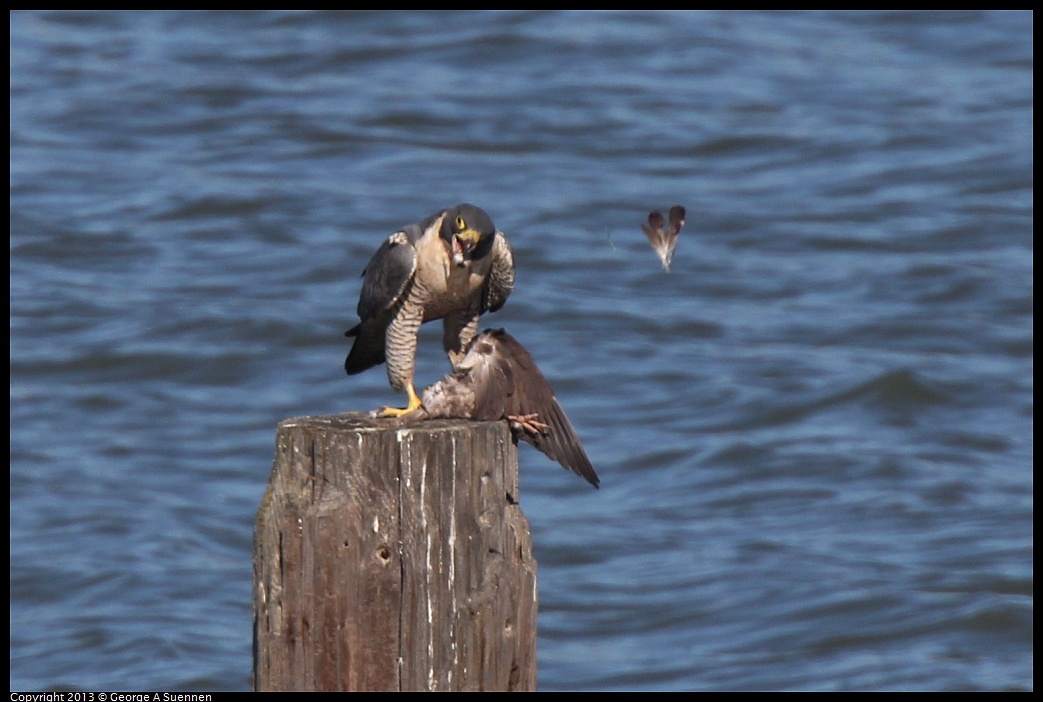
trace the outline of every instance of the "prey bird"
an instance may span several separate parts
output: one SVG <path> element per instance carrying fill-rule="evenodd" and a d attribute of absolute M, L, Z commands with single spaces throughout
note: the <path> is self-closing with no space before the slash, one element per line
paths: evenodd
<path fill-rule="evenodd" d="M 418 409 L 422 404 L 413 385 L 418 330 L 422 322 L 443 319 L 443 344 L 454 370 L 460 364 L 477 334 L 480 314 L 501 308 L 513 289 L 515 270 L 512 250 L 504 234 L 496 229 L 489 215 L 478 206 L 461 204 L 437 212 L 392 234 L 384 241 L 363 271 L 364 278 L 357 309 L 361 322 L 346 332 L 346 336 L 355 340 L 344 364 L 347 375 L 355 375 L 386 361 L 388 378 L 393 390 L 407 392 L 406 408 L 384 407 L 380 416 L 395 417 Z"/>
<path fill-rule="evenodd" d="M 665 221 L 663 215 L 658 211 L 651 212 L 648 217 L 648 225 L 642 225 L 643 230 L 660 259 L 664 270 L 669 271 L 673 254 L 676 247 L 679 233 L 685 222 L 685 210 L 682 206 L 678 205 L 671 208 L 669 212 L 669 227 L 664 231 Z"/>
<path fill-rule="evenodd" d="M 526 349 L 503 329 L 483 330 L 454 371 L 424 391 L 421 406 L 401 418 L 408 421 L 441 418 L 460 418 L 487 421 L 508 420 L 514 439 L 526 441 L 555 461 L 584 478 L 597 489 L 600 482 L 578 436 L 554 395 L 553 390 Z"/>

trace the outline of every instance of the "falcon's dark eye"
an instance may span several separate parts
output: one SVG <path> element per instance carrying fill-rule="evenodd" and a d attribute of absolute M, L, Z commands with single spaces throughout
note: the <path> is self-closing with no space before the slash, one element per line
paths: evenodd
<path fill-rule="evenodd" d="M 457 215 L 455 223 L 457 230 L 462 231 L 466 229 L 467 227 L 466 223 L 464 219 L 461 215 Z"/>

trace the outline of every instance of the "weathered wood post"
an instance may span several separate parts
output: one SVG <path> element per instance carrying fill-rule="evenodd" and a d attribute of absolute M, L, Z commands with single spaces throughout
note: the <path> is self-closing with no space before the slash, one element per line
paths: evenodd
<path fill-rule="evenodd" d="M 534 690 L 536 685 L 536 574 L 528 523 L 518 504 L 518 456 L 506 423 L 440 420 L 400 427 L 356 412 L 343 415 L 290 419 L 279 423 L 274 464 L 255 528 L 254 565 L 254 686 L 256 690 L 438 690 Z"/>

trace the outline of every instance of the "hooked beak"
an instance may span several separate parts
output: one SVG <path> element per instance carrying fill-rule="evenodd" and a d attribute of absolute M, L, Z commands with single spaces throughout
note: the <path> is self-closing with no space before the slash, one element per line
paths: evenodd
<path fill-rule="evenodd" d="M 453 262 L 456 266 L 461 267 L 465 265 L 466 257 L 475 247 L 478 243 L 480 239 L 480 233 L 473 229 L 466 229 L 464 231 L 454 234 L 452 238 L 452 256 Z"/>

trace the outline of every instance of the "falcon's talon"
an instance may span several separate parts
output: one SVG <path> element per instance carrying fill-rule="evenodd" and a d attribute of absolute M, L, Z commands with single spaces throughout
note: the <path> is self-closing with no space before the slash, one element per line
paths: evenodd
<path fill-rule="evenodd" d="M 374 418 L 398 418 L 414 410 L 408 407 L 404 408 L 397 408 L 386 406 L 375 411 Z"/>
<path fill-rule="evenodd" d="M 374 416 L 378 418 L 397 418 L 410 413 L 422 407 L 422 402 L 411 383 L 406 386 L 407 396 L 408 397 L 407 406 L 403 408 L 398 408 L 387 406 L 374 411 Z"/>

